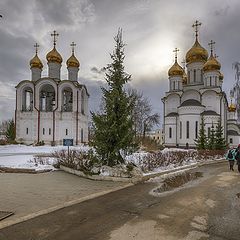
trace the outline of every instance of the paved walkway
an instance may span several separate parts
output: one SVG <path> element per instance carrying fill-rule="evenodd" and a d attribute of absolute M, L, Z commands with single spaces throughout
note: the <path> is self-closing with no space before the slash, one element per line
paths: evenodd
<path fill-rule="evenodd" d="M 60 171 L 48 172 L 50 173 L 32 174 L 4 173 L 0 173 L 0 211 L 9 211 L 14 212 L 14 215 L 0 222 L 0 224 L 10 220 L 15 220 L 19 218 L 45 209 L 50 208 L 91 195 L 114 189 L 126 185 L 126 184 L 117 182 L 95 181 L 82 178 Z"/>

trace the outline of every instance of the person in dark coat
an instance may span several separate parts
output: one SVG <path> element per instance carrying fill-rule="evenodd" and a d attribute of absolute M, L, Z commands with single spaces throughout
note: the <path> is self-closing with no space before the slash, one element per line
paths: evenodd
<path fill-rule="evenodd" d="M 229 149 L 226 155 L 226 159 L 229 161 L 230 171 L 234 171 L 233 167 L 234 165 L 235 160 L 235 156 L 236 152 L 234 148 L 233 147 Z"/>
<path fill-rule="evenodd" d="M 240 174 L 240 144 L 239 144 L 236 150 L 236 154 L 235 157 L 238 167 L 238 171 Z"/>

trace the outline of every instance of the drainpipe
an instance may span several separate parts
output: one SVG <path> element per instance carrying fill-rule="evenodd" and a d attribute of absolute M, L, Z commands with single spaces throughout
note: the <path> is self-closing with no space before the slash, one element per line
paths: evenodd
<path fill-rule="evenodd" d="M 38 132 L 37 136 L 38 134 L 37 139 L 37 143 L 39 143 L 40 139 L 40 111 L 41 110 L 37 109 L 36 104 L 36 90 L 35 92 L 36 87 L 34 83 L 34 108 L 38 113 Z"/>
<path fill-rule="evenodd" d="M 59 102 L 58 97 L 58 93 L 59 89 L 58 88 L 58 84 L 57 87 L 57 93 L 55 97 L 56 107 L 53 111 L 53 143 L 51 144 L 55 145 L 55 112 L 58 108 L 58 100 Z"/>
<path fill-rule="evenodd" d="M 178 144 L 177 137 L 178 130 L 177 125 L 177 115 L 176 118 L 176 148 Z"/>
<path fill-rule="evenodd" d="M 78 145 L 78 120 L 79 106 L 79 93 L 77 89 L 77 104 L 76 119 L 76 145 Z"/>
<path fill-rule="evenodd" d="M 17 88 L 16 91 L 16 96 L 15 105 L 16 103 L 15 112 L 15 123 L 14 127 L 15 135 L 15 140 L 16 138 L 16 130 L 17 116 Z"/>

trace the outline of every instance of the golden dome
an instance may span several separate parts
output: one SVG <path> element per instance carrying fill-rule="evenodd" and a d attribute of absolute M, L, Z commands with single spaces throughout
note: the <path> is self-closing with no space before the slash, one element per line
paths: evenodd
<path fill-rule="evenodd" d="M 203 48 L 200 44 L 196 38 L 196 40 L 194 44 L 191 49 L 187 52 L 186 57 L 186 62 L 189 63 L 202 61 L 203 62 L 207 61 L 208 57 L 208 53 L 206 49 Z"/>
<path fill-rule="evenodd" d="M 183 76 L 184 72 L 183 68 L 176 62 L 178 61 L 175 61 L 174 65 L 169 69 L 168 73 L 169 77 L 176 76 Z"/>
<path fill-rule="evenodd" d="M 187 76 L 185 70 L 183 74 L 183 78 L 182 82 L 183 84 L 187 84 Z"/>
<path fill-rule="evenodd" d="M 55 46 L 54 47 L 46 56 L 47 61 L 50 62 L 60 63 L 61 65 L 62 61 L 63 61 L 61 56 L 56 49 Z"/>
<path fill-rule="evenodd" d="M 211 53 L 211 55 L 207 61 L 204 65 L 203 67 L 203 71 L 206 71 L 204 72 L 209 71 L 220 70 L 221 66 L 221 65 L 213 55 Z"/>
<path fill-rule="evenodd" d="M 228 108 L 228 111 L 231 112 L 235 112 L 236 111 L 236 107 L 235 104 L 232 103 L 232 100 L 231 103 Z"/>
<path fill-rule="evenodd" d="M 75 57 L 74 52 L 67 61 L 67 63 L 66 61 L 67 67 L 77 67 L 77 69 L 80 65 L 79 61 L 77 61 L 79 60 Z"/>
<path fill-rule="evenodd" d="M 43 67 L 43 65 L 37 54 L 37 52 L 34 57 L 30 60 L 30 67 L 33 68 L 37 68 L 42 69 Z"/>

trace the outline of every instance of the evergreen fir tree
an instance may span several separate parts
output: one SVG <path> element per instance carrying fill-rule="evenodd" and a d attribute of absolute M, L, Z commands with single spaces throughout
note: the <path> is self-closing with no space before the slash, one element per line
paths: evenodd
<path fill-rule="evenodd" d="M 218 121 L 218 123 L 216 127 L 215 136 L 215 149 L 219 150 L 223 150 L 226 149 L 226 142 L 224 137 L 223 136 L 223 128 L 220 121 Z"/>
<path fill-rule="evenodd" d="M 13 142 L 15 139 L 15 126 L 13 118 L 11 121 L 10 119 L 7 125 L 6 136 L 6 137 L 8 141 L 9 142 Z"/>
<path fill-rule="evenodd" d="M 205 131 L 205 125 L 203 116 L 202 115 L 200 126 L 198 137 L 195 141 L 195 142 L 197 149 L 202 150 L 202 149 L 206 149 L 207 147 L 207 139 Z"/>
<path fill-rule="evenodd" d="M 208 142 L 207 147 L 210 151 L 211 150 L 215 149 L 215 131 L 214 126 L 212 123 L 209 139 L 208 137 Z"/>
<path fill-rule="evenodd" d="M 98 153 L 102 159 L 102 164 L 105 164 L 109 166 L 113 166 L 124 162 L 122 155 L 124 153 L 131 152 L 136 146 L 134 141 L 133 118 L 132 120 L 133 103 L 127 95 L 124 89 L 124 85 L 130 80 L 130 76 L 124 72 L 124 67 L 123 62 L 125 57 L 124 54 L 124 44 L 122 40 L 122 31 L 120 28 L 117 35 L 114 39 L 116 43 L 115 50 L 111 55 L 112 63 L 107 66 L 106 79 L 108 85 L 108 89 L 102 87 L 103 97 L 103 109 L 102 113 L 92 113 L 95 132 L 92 143 Z"/>

